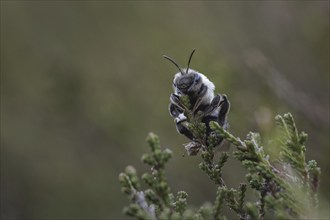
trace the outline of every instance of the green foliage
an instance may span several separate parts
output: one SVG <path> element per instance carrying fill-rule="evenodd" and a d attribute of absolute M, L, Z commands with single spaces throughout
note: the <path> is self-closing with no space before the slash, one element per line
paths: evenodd
<path fill-rule="evenodd" d="M 165 175 L 165 166 L 172 154 L 170 150 L 166 149 L 162 151 L 158 137 L 151 133 L 147 139 L 152 153 L 143 155 L 142 161 L 151 167 L 151 173 L 142 174 L 142 180 L 148 185 L 149 189 L 141 190 L 138 177 L 135 170 L 132 166 L 128 166 L 125 171 L 118 176 L 122 186 L 122 191 L 129 196 L 132 204 L 124 209 L 125 213 L 138 219 L 226 219 L 222 212 L 222 207 L 226 205 L 235 212 L 240 219 L 262 219 L 266 216 L 271 216 L 280 219 L 292 219 L 304 217 L 311 218 L 316 218 L 318 201 L 317 195 L 320 179 L 320 169 L 314 159 L 306 163 L 305 156 L 306 149 L 305 142 L 308 136 L 303 132 L 299 133 L 292 116 L 290 113 L 275 118 L 281 134 L 276 141 L 277 145 L 280 149 L 280 158 L 272 158 L 264 152 L 264 148 L 261 145 L 260 137 L 258 133 L 249 132 L 245 140 L 241 140 L 224 129 L 217 122 L 210 122 L 210 128 L 214 131 L 207 139 L 205 133 L 206 125 L 200 121 L 198 114 L 194 116 L 188 112 L 188 127 L 196 137 L 195 141 L 185 146 L 189 155 L 195 155 L 201 150 L 201 157 L 203 161 L 199 164 L 199 168 L 207 175 L 212 182 L 218 186 L 214 203 L 206 203 L 197 210 L 190 209 L 187 205 L 188 193 L 180 191 L 174 195 L 167 182 Z M 234 145 L 236 149 L 233 153 L 233 157 L 240 161 L 242 165 L 247 171 L 246 177 L 247 183 L 241 183 L 237 189 L 226 186 L 225 182 L 222 177 L 222 172 L 230 153 L 222 152 L 219 158 L 215 158 L 214 148 L 220 137 Z M 255 191 L 258 199 L 254 202 L 245 200 L 248 187 Z M 183 99 L 184 104 L 190 104 Z"/>

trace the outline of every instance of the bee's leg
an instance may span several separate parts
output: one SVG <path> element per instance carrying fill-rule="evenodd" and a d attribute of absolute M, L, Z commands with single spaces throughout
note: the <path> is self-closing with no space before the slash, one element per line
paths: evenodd
<path fill-rule="evenodd" d="M 177 131 L 181 134 L 192 140 L 194 139 L 194 137 L 193 135 L 183 124 L 187 119 L 183 113 L 183 111 L 175 105 L 172 103 L 170 103 L 169 108 L 170 115 L 173 117 L 175 122 Z"/>
<path fill-rule="evenodd" d="M 184 115 L 182 110 L 172 103 L 171 102 L 169 108 L 170 114 L 174 119 L 175 124 L 176 128 L 177 131 L 181 134 L 182 134 L 191 140 L 193 140 L 194 139 L 194 135 L 182 124 L 187 121 L 187 119 L 185 115 Z"/>
<path fill-rule="evenodd" d="M 219 95 L 215 96 L 210 105 L 205 109 L 203 121 L 206 125 L 206 131 L 208 135 L 211 135 L 213 132 L 209 124 L 211 121 L 215 121 L 226 130 L 228 128 L 227 117 L 230 108 L 230 104 L 226 96 L 226 95 L 217 94 Z M 222 137 L 218 137 L 218 141 L 216 145 L 221 147 L 224 140 Z"/>
<path fill-rule="evenodd" d="M 197 94 L 198 97 L 194 105 L 192 112 L 195 113 L 200 105 L 202 100 L 202 99 L 206 93 L 207 91 L 207 87 L 204 85 L 202 85 L 202 86 Z"/>
<path fill-rule="evenodd" d="M 184 121 L 182 121 L 177 123 L 176 124 L 176 128 L 179 133 L 185 136 L 191 140 L 194 140 L 194 135 L 184 126 L 182 122 Z"/>
<path fill-rule="evenodd" d="M 174 118 L 177 118 L 183 111 L 174 104 L 172 103 L 170 103 L 169 106 L 169 111 L 170 115 Z"/>
<path fill-rule="evenodd" d="M 228 125 L 227 122 L 227 115 L 230 109 L 230 102 L 228 100 L 226 95 L 223 95 L 222 98 L 223 98 L 220 104 L 221 106 L 218 117 L 218 121 L 220 125 L 224 127 L 226 129 Z"/>
<path fill-rule="evenodd" d="M 211 114 L 211 113 L 222 105 L 222 101 L 221 100 L 222 96 L 219 94 L 215 96 L 209 106 L 205 109 L 204 114 L 206 115 Z"/>
<path fill-rule="evenodd" d="M 181 103 L 180 99 L 178 95 L 172 93 L 170 97 L 170 102 L 178 108 L 182 110 L 184 110 L 184 108 Z"/>
<path fill-rule="evenodd" d="M 202 97 L 199 97 L 196 101 L 192 111 L 194 114 L 200 105 L 202 100 Z"/>

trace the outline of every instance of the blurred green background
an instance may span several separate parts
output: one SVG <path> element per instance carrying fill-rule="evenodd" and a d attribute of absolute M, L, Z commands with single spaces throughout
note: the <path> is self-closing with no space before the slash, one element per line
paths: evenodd
<path fill-rule="evenodd" d="M 188 202 L 197 208 L 206 201 L 214 201 L 216 189 L 198 167 L 200 157 L 181 157 L 184 152 L 182 145 L 187 139 L 177 134 L 173 121 L 167 110 L 173 77 L 177 69 L 162 57 L 163 53 L 173 57 L 181 66 L 185 66 L 192 48 L 197 48 L 190 67 L 205 74 L 216 86 L 216 92 L 227 94 L 232 104 L 229 121 L 231 132 L 243 138 L 250 130 L 260 132 L 264 138 L 270 137 L 275 115 L 292 111 L 299 129 L 308 132 L 307 159 L 316 159 L 323 171 L 320 191 L 322 215 L 329 217 L 329 24 L 329 1 L 252 1 L 248 2 L 238 1 L 201 2 L 195 1 L 170 2 L 134 1 L 1 1 L 1 219 L 43 219 L 47 218 L 86 219 L 126 219 L 121 210 L 128 202 L 126 196 L 119 191 L 118 174 L 129 164 L 135 166 L 141 174 L 149 169 L 140 162 L 141 155 L 149 150 L 144 139 L 151 130 L 160 136 L 162 145 L 174 150 L 174 156 L 167 168 L 168 179 L 174 192 L 185 189 L 189 194 Z M 236 187 L 244 178 L 244 172 L 239 163 L 232 158 L 225 167 L 224 179 L 229 186 Z"/>

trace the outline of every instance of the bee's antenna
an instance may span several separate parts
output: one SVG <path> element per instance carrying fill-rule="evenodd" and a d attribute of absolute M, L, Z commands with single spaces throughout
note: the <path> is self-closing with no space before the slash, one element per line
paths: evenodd
<path fill-rule="evenodd" d="M 165 55 L 162 56 L 170 61 L 178 68 L 182 75 L 184 75 L 183 71 L 182 70 L 176 62 L 171 58 Z"/>
<path fill-rule="evenodd" d="M 186 75 L 188 72 L 191 60 L 193 55 L 196 50 L 196 48 L 194 48 L 190 55 L 188 62 L 187 68 L 186 71 Z"/>

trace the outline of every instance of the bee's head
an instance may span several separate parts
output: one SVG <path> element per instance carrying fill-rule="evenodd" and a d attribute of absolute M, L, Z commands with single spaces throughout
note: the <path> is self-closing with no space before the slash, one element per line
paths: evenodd
<path fill-rule="evenodd" d="M 164 58 L 165 58 L 172 62 L 179 70 L 179 72 L 175 75 L 173 83 L 173 86 L 176 91 L 183 94 L 189 94 L 200 88 L 202 81 L 201 74 L 194 70 L 190 69 L 189 68 L 190 62 L 193 55 L 196 49 L 194 49 L 191 53 L 188 62 L 187 68 L 185 69 L 181 69 L 177 63 L 171 58 L 165 55 L 164 54 Z"/>
<path fill-rule="evenodd" d="M 185 94 L 189 94 L 199 89 L 202 83 L 202 79 L 201 74 L 194 70 L 190 69 L 186 72 L 188 73 L 183 74 L 180 72 L 175 75 L 173 83 L 173 87 L 180 93 Z"/>

